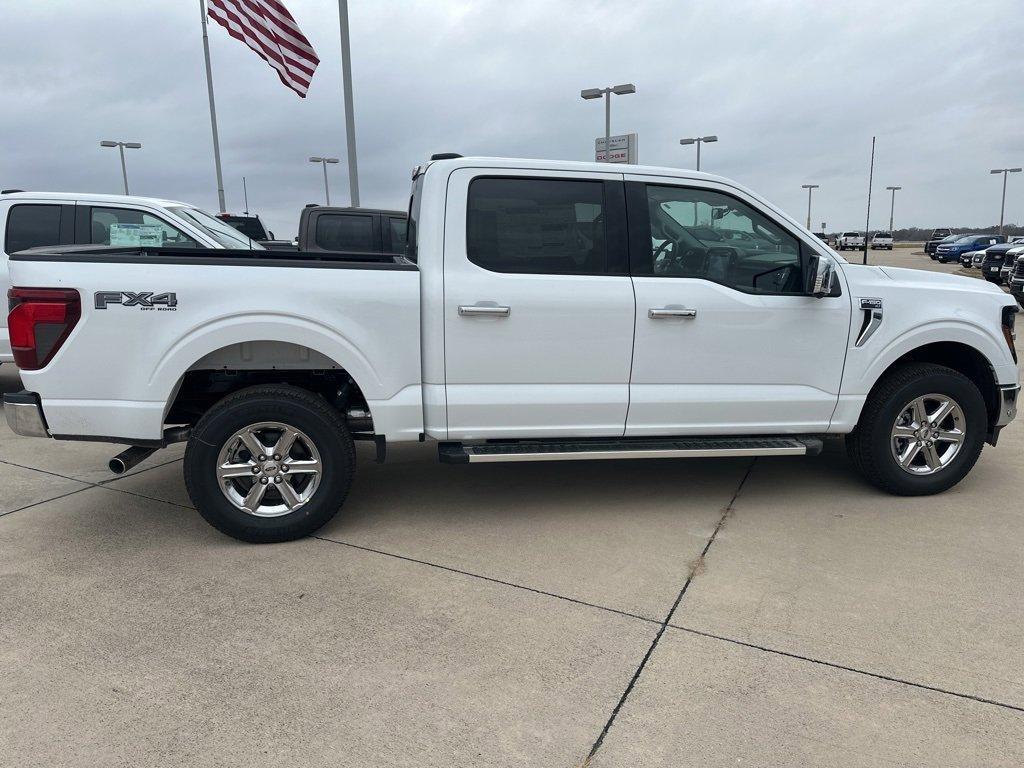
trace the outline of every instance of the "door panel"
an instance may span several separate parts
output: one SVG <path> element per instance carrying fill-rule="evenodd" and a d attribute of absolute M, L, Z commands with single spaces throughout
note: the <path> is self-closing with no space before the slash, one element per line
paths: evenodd
<path fill-rule="evenodd" d="M 625 428 L 635 309 L 632 284 L 627 273 L 621 174 L 494 171 L 462 168 L 449 178 L 445 235 L 445 372 L 449 439 L 622 435 Z M 560 181 L 595 181 L 598 203 L 585 202 L 594 189 L 586 189 L 567 220 L 574 197 L 561 186 L 549 195 L 544 189 L 535 197 L 531 187 L 515 184 L 506 193 L 494 185 L 480 187 L 471 212 L 467 210 L 471 182 L 495 176 Z M 588 274 L 599 269 L 620 274 Z M 554 274 L 576 268 L 573 274 Z"/>
<path fill-rule="evenodd" d="M 771 295 L 772 290 L 798 292 L 802 266 L 796 259 L 800 244 L 781 245 L 776 235 L 786 238 L 796 235 L 747 196 L 721 185 L 709 185 L 707 189 L 737 197 L 736 211 L 748 210 L 772 220 L 774 227 L 746 232 L 742 218 L 716 195 L 704 221 L 696 205 L 690 219 L 667 207 L 687 225 L 678 233 L 674 229 L 636 232 L 637 216 L 658 216 L 644 188 L 634 185 L 628 194 L 636 297 L 636 330 L 626 435 L 749 434 L 825 432 L 837 402 L 849 330 L 850 306 L 848 295 L 819 299 L 802 295 Z M 663 257 L 676 258 L 677 267 L 655 273 L 650 261 L 659 249 Z M 666 179 L 627 176 L 627 181 L 647 181 L 664 187 Z M 691 235 L 699 239 L 692 249 L 681 247 Z M 786 264 L 787 253 L 794 253 L 792 266 Z M 641 274 L 645 257 L 648 275 Z"/>

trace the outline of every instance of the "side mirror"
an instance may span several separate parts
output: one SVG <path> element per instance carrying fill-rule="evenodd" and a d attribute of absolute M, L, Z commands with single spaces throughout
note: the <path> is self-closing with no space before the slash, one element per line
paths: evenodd
<path fill-rule="evenodd" d="M 808 289 L 808 294 L 816 298 L 822 298 L 832 294 L 836 281 L 835 266 L 831 260 L 813 254 L 809 260 Z"/>
<path fill-rule="evenodd" d="M 274 240 L 275 238 L 273 231 L 268 231 L 269 238 L 270 240 Z"/>

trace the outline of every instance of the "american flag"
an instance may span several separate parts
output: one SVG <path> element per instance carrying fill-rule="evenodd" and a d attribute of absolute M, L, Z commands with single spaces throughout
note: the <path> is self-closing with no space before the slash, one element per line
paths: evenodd
<path fill-rule="evenodd" d="M 282 82 L 301 97 L 305 97 L 319 60 L 315 51 L 283 4 L 277 0 L 208 0 L 208 16 L 225 28 L 229 35 L 243 42 L 276 70 Z"/>

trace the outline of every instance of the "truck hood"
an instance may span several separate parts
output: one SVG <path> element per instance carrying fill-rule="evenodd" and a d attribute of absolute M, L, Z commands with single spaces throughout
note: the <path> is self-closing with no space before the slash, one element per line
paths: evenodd
<path fill-rule="evenodd" d="M 914 269 L 883 266 L 875 268 L 894 281 L 909 286 L 915 286 L 977 293 L 1006 295 L 999 287 L 992 283 L 972 277 L 953 275 L 945 273 Z"/>

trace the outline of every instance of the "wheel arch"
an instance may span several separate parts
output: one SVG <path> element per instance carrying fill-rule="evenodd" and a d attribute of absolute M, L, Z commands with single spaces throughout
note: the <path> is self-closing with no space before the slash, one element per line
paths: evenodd
<path fill-rule="evenodd" d="M 226 319 L 194 330 L 181 339 L 163 358 L 151 374 L 150 383 L 164 404 L 164 420 L 173 417 L 183 398 L 196 394 L 194 383 L 202 373 L 211 381 L 210 392 L 221 396 L 254 383 L 291 383 L 326 395 L 330 386 L 348 386 L 352 391 L 337 401 L 366 405 L 369 399 L 382 396 L 382 383 L 369 361 L 346 339 L 336 332 L 309 321 L 290 317 L 283 323 L 279 317 L 249 317 Z M 223 380 L 232 374 L 235 382 Z"/>
<path fill-rule="evenodd" d="M 162 356 L 150 374 L 148 384 L 160 399 L 167 401 L 185 374 L 206 357 L 238 345 L 273 342 L 307 349 L 328 360 L 351 376 L 358 384 L 367 397 L 378 398 L 387 396 L 381 378 L 370 361 L 356 346 L 337 330 L 305 318 L 268 314 L 246 314 L 221 318 L 194 328 L 184 335 Z"/>
<path fill-rule="evenodd" d="M 930 363 L 950 368 L 959 372 L 968 378 L 978 387 L 986 406 L 990 425 L 994 423 L 999 411 L 998 384 L 997 373 L 990 359 L 974 345 L 960 341 L 932 341 L 911 348 L 893 359 L 878 373 L 867 396 L 869 399 L 880 384 L 891 371 L 908 362 Z"/>

